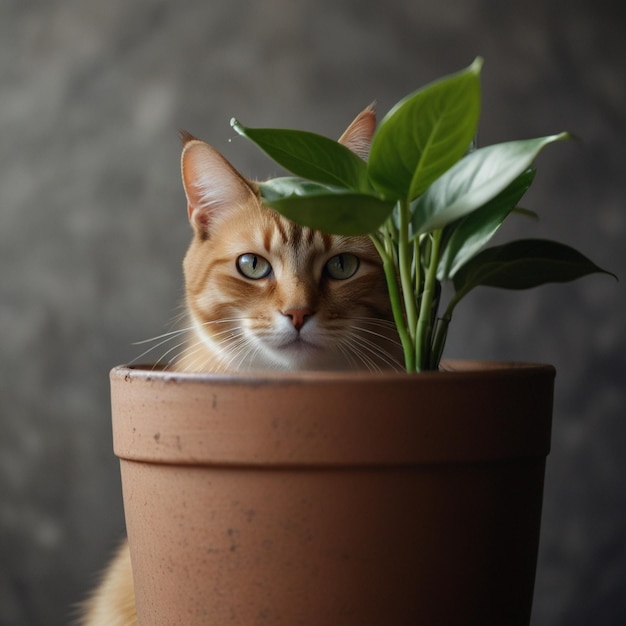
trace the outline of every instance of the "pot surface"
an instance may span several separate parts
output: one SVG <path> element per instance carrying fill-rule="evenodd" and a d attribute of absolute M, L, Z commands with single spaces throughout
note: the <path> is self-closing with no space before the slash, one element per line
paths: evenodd
<path fill-rule="evenodd" d="M 123 488 L 140 623 L 148 625 L 246 625 L 269 623 L 282 626 L 331 624 L 335 626 L 431 625 L 529 626 L 536 563 L 545 459 L 549 449 L 554 370 L 550 366 L 452 363 L 452 371 L 416 375 L 335 373 L 248 376 L 193 375 L 118 367 L 111 373 L 115 451 L 121 460 Z"/>

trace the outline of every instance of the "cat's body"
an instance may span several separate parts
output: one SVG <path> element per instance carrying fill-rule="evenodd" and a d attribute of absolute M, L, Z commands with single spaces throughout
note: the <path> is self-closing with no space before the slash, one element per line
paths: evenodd
<path fill-rule="evenodd" d="M 194 236 L 184 261 L 188 323 L 185 342 L 169 366 L 179 371 L 216 372 L 271 369 L 292 370 L 401 369 L 401 352 L 394 327 L 381 262 L 373 243 L 366 237 L 342 237 L 328 235 L 294 224 L 261 204 L 255 184 L 246 180 L 212 147 L 185 134 L 182 158 L 182 174 Z M 82 626 L 134 626 L 137 622 L 134 604 L 133 582 L 128 546 L 123 544 L 105 573 L 102 582 L 86 606 Z M 340 140 L 365 159 L 375 124 L 375 112 L 369 107 L 356 118 Z"/>

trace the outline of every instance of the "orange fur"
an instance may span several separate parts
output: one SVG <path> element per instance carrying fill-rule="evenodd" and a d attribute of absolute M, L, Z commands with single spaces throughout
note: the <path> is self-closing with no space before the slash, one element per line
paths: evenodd
<path fill-rule="evenodd" d="M 198 371 L 279 369 L 376 369 L 394 366 L 397 360 L 395 337 L 384 277 L 379 257 L 369 238 L 329 236 L 295 225 L 262 206 L 254 195 L 244 204 L 230 208 L 227 220 L 207 217 L 208 231 L 197 232 L 185 258 L 186 300 L 191 328 L 187 348 L 174 363 L 175 369 Z M 246 253 L 251 253 L 268 261 L 273 271 L 266 279 L 250 280 L 238 271 L 234 260 Z M 344 280 L 335 280 L 327 275 L 326 264 L 340 253 L 357 256 L 361 265 L 354 276 Z M 300 328 L 295 327 L 289 312 L 294 310 L 307 311 L 306 318 Z"/>
<path fill-rule="evenodd" d="M 83 608 L 83 617 L 81 623 L 87 626 L 136 626 L 137 620 L 135 608 L 134 589 L 130 556 L 127 543 L 124 542 L 106 570 L 98 587 L 93 595 L 88 599 Z"/>
<path fill-rule="evenodd" d="M 244 179 L 222 155 L 204 143 L 183 132 L 182 177 L 188 204 L 188 217 L 195 233 L 184 260 L 187 311 L 189 320 L 185 345 L 169 366 L 175 370 L 209 372 L 271 369 L 298 370 L 323 369 L 401 369 L 401 351 L 394 327 L 380 258 L 370 238 L 331 236 L 296 225 L 262 205 L 255 184 Z M 129 550 L 125 543 L 105 574 L 101 584 L 87 604 L 83 626 L 135 626 L 136 620 Z M 375 111 L 371 105 L 355 119 L 339 140 L 365 159 L 375 126 Z M 268 275 L 252 278 L 244 275 L 237 265 L 243 255 L 252 255 L 252 268 L 272 266 Z"/>

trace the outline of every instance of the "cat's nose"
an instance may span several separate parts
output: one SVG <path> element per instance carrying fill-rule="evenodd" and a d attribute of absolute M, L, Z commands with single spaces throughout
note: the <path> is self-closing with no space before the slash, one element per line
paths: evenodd
<path fill-rule="evenodd" d="M 287 317 L 290 318 L 293 325 L 298 331 L 301 330 L 307 319 L 313 315 L 313 310 L 306 308 L 295 308 L 293 309 L 289 309 L 283 312 L 282 314 Z"/>

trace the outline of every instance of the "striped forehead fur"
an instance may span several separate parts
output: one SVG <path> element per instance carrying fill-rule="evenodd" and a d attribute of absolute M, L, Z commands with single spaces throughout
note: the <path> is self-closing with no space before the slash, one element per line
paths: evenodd
<path fill-rule="evenodd" d="M 333 246 L 333 237 L 300 225 L 290 221 L 284 218 L 274 211 L 268 211 L 269 217 L 263 235 L 263 244 L 266 251 L 270 252 L 277 246 L 285 246 L 296 252 L 300 251 L 303 247 L 309 247 L 314 246 L 320 250 L 326 252 L 330 250 Z"/>

